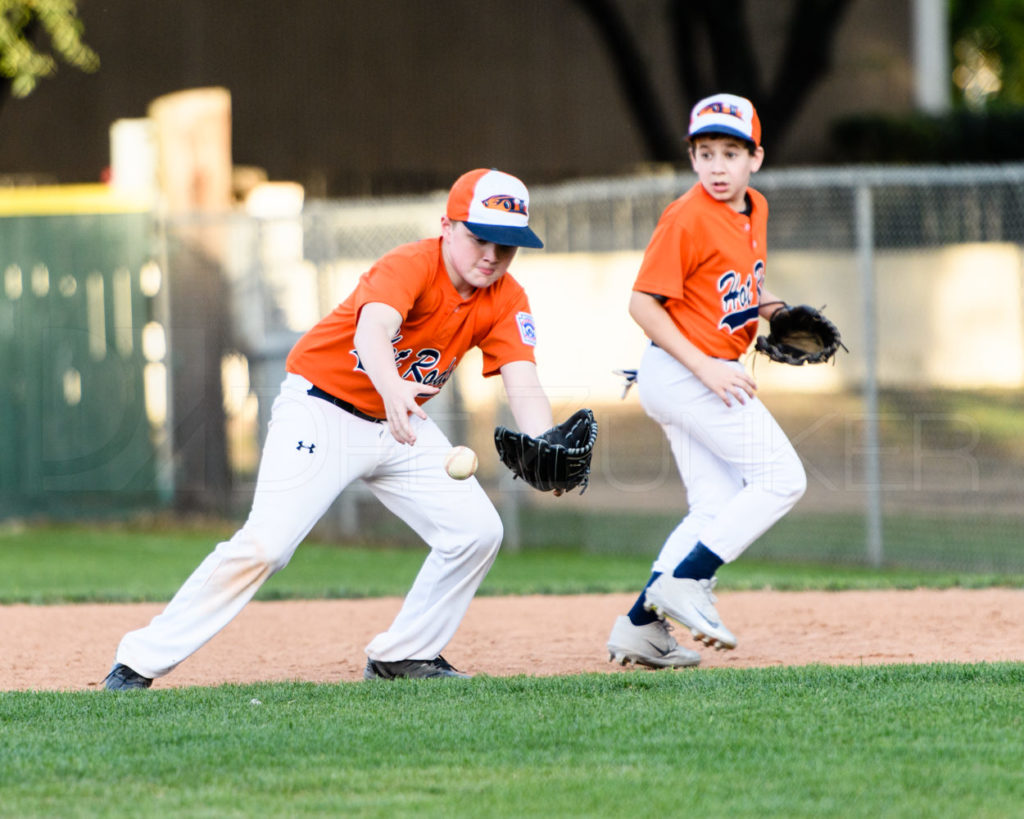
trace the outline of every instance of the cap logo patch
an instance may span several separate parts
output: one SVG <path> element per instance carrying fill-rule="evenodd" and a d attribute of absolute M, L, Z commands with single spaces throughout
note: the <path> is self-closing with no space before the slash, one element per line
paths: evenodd
<path fill-rule="evenodd" d="M 525 200 L 513 196 L 496 194 L 483 199 L 481 203 L 485 208 L 503 211 L 527 216 L 527 209 Z"/>
<path fill-rule="evenodd" d="M 543 248 L 543 242 L 528 226 L 528 211 L 530 199 L 526 186 L 516 177 L 496 170 L 477 169 L 465 173 L 457 179 L 450 190 L 446 207 L 446 217 L 453 222 L 463 222 L 478 239 L 508 247 Z"/>
<path fill-rule="evenodd" d="M 695 116 L 701 116 L 707 114 L 722 114 L 734 117 L 742 121 L 743 117 L 737 105 L 727 105 L 721 101 L 716 101 L 702 108 Z"/>

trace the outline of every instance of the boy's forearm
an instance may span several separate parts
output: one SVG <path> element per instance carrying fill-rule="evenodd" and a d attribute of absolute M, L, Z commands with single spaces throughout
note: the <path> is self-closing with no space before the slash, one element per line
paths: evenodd
<path fill-rule="evenodd" d="M 502 367 L 501 372 L 510 410 L 520 431 L 534 437 L 551 428 L 554 423 L 550 401 L 540 383 L 534 363 L 528 362 L 512 362 Z"/>
<path fill-rule="evenodd" d="M 785 306 L 785 302 L 773 293 L 762 286 L 759 291 L 759 316 L 766 319 L 770 319 L 775 312 Z"/>
<path fill-rule="evenodd" d="M 521 431 L 534 437 L 551 428 L 554 424 L 550 403 L 545 395 L 527 394 L 509 394 L 509 406 L 518 427 Z"/>
<path fill-rule="evenodd" d="M 360 317 L 354 337 L 356 351 L 360 364 L 367 374 L 377 391 L 382 394 L 389 383 L 401 380 L 395 362 L 395 354 L 391 339 L 397 330 L 397 326 L 391 327 L 396 321 L 400 324 L 401 319 L 396 310 L 393 317 L 383 310 L 371 310 L 382 305 L 366 305 Z"/>
<path fill-rule="evenodd" d="M 665 308 L 653 297 L 644 293 L 634 292 L 630 302 L 629 311 L 631 316 L 650 339 L 692 371 L 696 371 L 707 358 L 679 329 Z"/>

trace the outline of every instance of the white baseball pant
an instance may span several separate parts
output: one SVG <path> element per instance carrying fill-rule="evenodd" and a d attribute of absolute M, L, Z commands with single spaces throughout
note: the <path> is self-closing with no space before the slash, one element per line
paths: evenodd
<path fill-rule="evenodd" d="M 320 398 L 306 395 L 311 383 L 299 375 L 288 374 L 274 403 L 250 514 L 241 529 L 211 552 L 189 577 L 162 612 L 146 626 L 123 636 L 115 659 L 150 679 L 166 674 L 201 647 L 236 616 L 266 580 L 286 565 L 298 546 L 344 488 L 361 478 L 382 503 L 411 527 L 431 548 L 391 627 L 371 640 L 365 652 L 373 660 L 434 659 L 453 637 L 477 589 L 497 555 L 503 533 L 500 516 L 475 478 L 455 482 L 443 472 L 443 458 L 452 445 L 434 421 L 410 417 L 418 439 L 414 447 L 397 443 L 385 425 L 361 419 Z"/>
<path fill-rule="evenodd" d="M 806 473 L 789 439 L 760 400 L 748 397 L 743 405 L 734 399 L 730 408 L 681 363 L 663 349 L 650 345 L 643 355 L 637 381 L 640 399 L 647 414 L 661 425 L 667 437 L 687 494 L 689 512 L 664 543 L 652 570 L 670 574 L 699 541 L 728 564 L 793 507 L 806 490 Z M 730 362 L 733 367 L 742 369 L 740 362 Z"/>

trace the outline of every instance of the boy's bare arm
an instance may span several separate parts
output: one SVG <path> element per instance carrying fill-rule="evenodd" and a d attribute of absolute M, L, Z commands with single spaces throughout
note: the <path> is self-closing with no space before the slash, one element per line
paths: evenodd
<path fill-rule="evenodd" d="M 770 319 L 773 314 L 784 307 L 787 304 L 773 293 L 762 286 L 759 290 L 759 316 L 766 319 Z"/>
<path fill-rule="evenodd" d="M 535 363 L 528 361 L 516 361 L 505 364 L 500 370 L 510 409 L 520 431 L 534 437 L 550 429 L 554 424 L 550 402 L 540 382 Z"/>
<path fill-rule="evenodd" d="M 757 387 L 753 378 L 744 371 L 738 369 L 719 359 L 708 356 L 696 347 L 678 328 L 662 304 L 655 297 L 635 290 L 630 297 L 629 310 L 631 316 L 654 343 L 673 356 L 695 375 L 727 405 L 731 406 L 734 399 L 742 403 L 755 395 Z"/>
<path fill-rule="evenodd" d="M 426 419 L 426 414 L 415 400 L 417 395 L 437 393 L 438 388 L 402 379 L 396 367 L 394 349 L 391 342 L 400 327 L 402 319 L 398 311 L 384 303 L 368 303 L 361 309 L 355 335 L 355 344 L 360 363 L 383 400 L 389 428 L 394 438 L 401 443 L 414 444 L 416 439 L 409 422 L 410 413 Z"/>

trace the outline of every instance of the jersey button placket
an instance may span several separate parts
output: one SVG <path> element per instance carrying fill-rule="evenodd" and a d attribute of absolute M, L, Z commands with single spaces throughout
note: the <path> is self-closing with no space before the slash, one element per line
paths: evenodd
<path fill-rule="evenodd" d="M 756 250 L 757 246 L 757 241 L 753 237 L 751 230 L 751 226 L 748 220 L 744 225 L 744 229 L 750 236 L 749 240 L 751 248 Z"/>
<path fill-rule="evenodd" d="M 461 300 L 446 307 L 447 313 L 447 319 L 438 326 L 435 332 L 435 339 L 442 348 L 448 344 L 454 336 L 460 325 L 459 314 L 464 306 Z"/>

